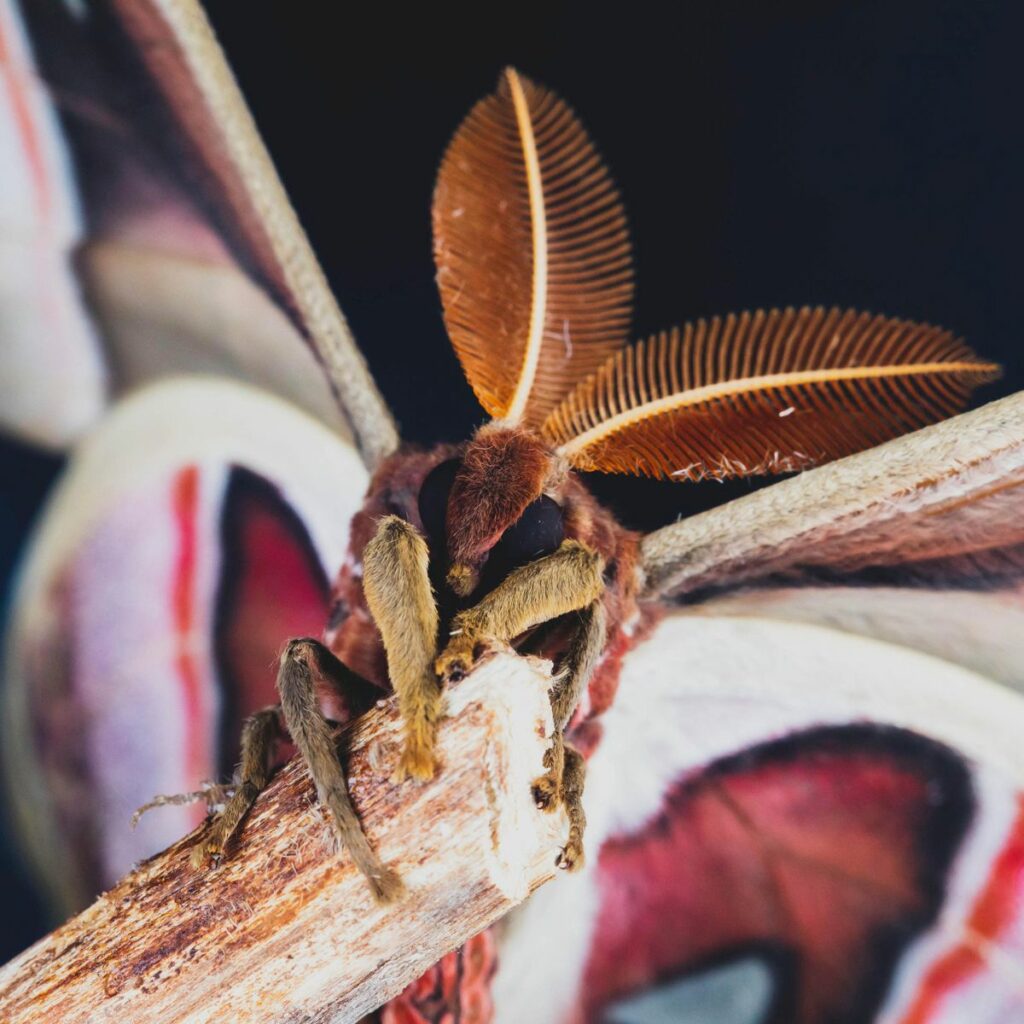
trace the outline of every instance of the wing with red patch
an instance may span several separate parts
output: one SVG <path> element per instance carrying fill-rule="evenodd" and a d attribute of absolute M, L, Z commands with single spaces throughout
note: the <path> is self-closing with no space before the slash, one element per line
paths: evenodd
<path fill-rule="evenodd" d="M 184 793 L 231 773 L 242 716 L 275 701 L 276 655 L 293 635 L 321 635 L 329 616 L 329 583 L 345 557 L 349 521 L 363 499 L 367 476 L 355 449 L 302 412 L 271 396 L 228 381 L 194 379 L 154 386 L 120 406 L 79 450 L 48 508 L 21 573 L 7 647 L 4 758 L 20 832 L 46 885 L 64 910 L 80 904 L 124 873 L 134 862 L 173 841 L 203 816 L 203 805 L 153 811 L 131 832 L 131 811 L 158 793 Z M 366 706 L 369 692 L 332 700 L 331 712 L 341 718 Z"/>
<path fill-rule="evenodd" d="M 669 789 L 660 812 L 635 833 L 607 841 L 596 869 L 600 899 L 595 942 L 583 974 L 581 1019 L 598 1019 L 607 1006 L 624 1007 L 638 990 L 667 989 L 676 978 L 712 964 L 755 958 L 771 973 L 771 997 L 765 1021 L 871 1021 L 885 995 L 900 952 L 939 915 L 951 860 L 974 816 L 974 797 L 967 768 L 953 752 L 909 732 L 868 726 L 846 726 L 800 732 L 720 760 Z"/>
<path fill-rule="evenodd" d="M 587 795 L 589 863 L 583 874 L 543 889 L 512 919 L 501 945 L 494 993 L 497 1024 L 525 1019 L 576 1024 L 691 1024 L 712 1019 L 727 1024 L 995 1023 L 1016 1018 L 1024 1004 L 1020 965 L 1024 964 L 1024 766 L 1019 739 L 1024 722 L 1021 696 L 962 667 L 917 651 L 824 625 L 749 617 L 709 617 L 681 610 L 664 618 L 625 660 L 618 699 L 602 720 L 602 735 L 589 761 Z"/>

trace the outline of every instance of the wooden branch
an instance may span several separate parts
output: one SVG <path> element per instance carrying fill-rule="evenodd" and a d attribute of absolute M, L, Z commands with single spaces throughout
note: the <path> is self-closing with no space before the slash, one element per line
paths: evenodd
<path fill-rule="evenodd" d="M 563 813 L 544 814 L 533 806 L 530 782 L 540 774 L 552 727 L 545 668 L 507 653 L 489 659 L 446 696 L 446 719 L 439 729 L 440 772 L 430 784 L 390 782 L 400 747 L 400 725 L 394 701 L 384 702 L 348 730 L 350 787 L 371 843 L 401 876 L 408 891 L 395 905 L 378 907 L 346 854 L 337 852 L 304 764 L 294 759 L 280 772 L 251 813 L 233 855 L 217 868 L 197 872 L 188 865 L 194 834 L 146 862 L 82 913 L 0 969 L 0 1024 L 130 1022 L 137 1024 L 310 1021 L 353 1022 L 402 990 L 442 956 L 496 920 L 556 873 L 555 859 L 566 829 Z"/>

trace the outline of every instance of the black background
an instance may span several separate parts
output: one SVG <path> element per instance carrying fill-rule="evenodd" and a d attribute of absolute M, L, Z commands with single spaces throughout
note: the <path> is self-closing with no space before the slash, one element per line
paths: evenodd
<path fill-rule="evenodd" d="M 761 306 L 832 303 L 941 323 L 964 335 L 979 352 L 1004 362 L 1008 374 L 979 397 L 993 398 L 1024 386 L 1024 362 L 1017 324 L 1021 272 L 1019 192 L 1024 176 L 1019 110 L 1022 7 L 1006 2 L 820 2 L 621 4 L 610 12 L 589 3 L 418 5 L 208 1 L 208 9 L 349 321 L 407 438 L 422 442 L 465 437 L 483 417 L 446 342 L 430 262 L 429 208 L 434 172 L 450 135 L 474 101 L 492 88 L 508 62 L 559 92 L 581 114 L 623 190 L 633 231 L 638 279 L 636 334 L 640 336 L 692 317 Z M 0 577 L 6 593 L 13 564 L 61 461 L 0 441 Z M 684 486 L 626 480 L 599 487 L 631 525 L 648 527 L 743 492 L 749 484 Z M 40 933 L 46 922 L 12 854 L 5 853 L 0 868 L 8 899 L 0 934 L 0 957 L 5 959 Z"/>

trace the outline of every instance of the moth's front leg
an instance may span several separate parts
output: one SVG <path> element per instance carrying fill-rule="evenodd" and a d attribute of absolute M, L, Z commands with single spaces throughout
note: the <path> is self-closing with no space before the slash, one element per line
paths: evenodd
<path fill-rule="evenodd" d="M 383 639 L 391 683 L 397 695 L 405 729 L 405 745 L 395 777 L 432 778 L 435 769 L 434 746 L 436 727 L 441 705 L 441 689 L 432 668 L 437 643 L 438 615 L 428 575 L 428 549 L 426 543 L 413 526 L 397 516 L 387 516 L 380 521 L 375 535 L 363 551 L 363 587 L 368 606 Z"/>
<path fill-rule="evenodd" d="M 579 624 L 561 665 L 559 675 L 551 693 L 551 698 L 555 735 L 555 742 L 547 753 L 545 763 L 549 770 L 533 783 L 534 800 L 542 810 L 553 810 L 562 798 L 565 754 L 562 736 L 576 708 L 604 648 L 606 636 L 606 617 L 603 604 L 598 599 L 581 612 Z"/>
<path fill-rule="evenodd" d="M 335 734 L 320 707 L 317 684 L 329 679 L 342 680 L 349 671 L 326 646 L 310 638 L 300 638 L 289 642 L 281 658 L 277 682 L 282 711 L 289 734 L 306 762 L 315 785 L 319 802 L 329 810 L 338 835 L 358 868 L 366 878 L 375 897 L 382 904 L 401 895 L 403 885 L 393 871 L 385 866 L 370 845 L 363 831 L 349 794 L 345 772 L 339 759 Z"/>
<path fill-rule="evenodd" d="M 579 753 L 564 743 L 563 732 L 599 657 L 605 641 L 605 614 L 600 599 L 604 590 L 603 561 L 598 554 L 575 541 L 566 541 L 553 554 L 515 570 L 477 605 L 457 615 L 453 621 L 450 641 L 434 665 L 443 679 L 457 679 L 468 672 L 482 648 L 493 642 L 506 642 L 534 626 L 574 611 L 581 611 L 580 623 L 564 660 L 561 673 L 551 695 L 555 737 L 546 757 L 547 772 L 533 783 L 533 796 L 539 807 L 549 809 L 564 805 L 569 818 L 570 833 L 559 859 L 559 866 L 572 871 L 583 865 L 583 834 L 585 826 L 582 798 L 585 764 Z"/>
<path fill-rule="evenodd" d="M 603 592 L 603 561 L 600 555 L 576 541 L 566 541 L 552 554 L 516 569 L 476 605 L 456 615 L 453 620 L 448 644 L 435 663 L 436 673 L 445 681 L 455 681 L 467 674 L 482 650 L 492 643 L 507 642 L 536 625 L 587 607 L 597 600 Z"/>

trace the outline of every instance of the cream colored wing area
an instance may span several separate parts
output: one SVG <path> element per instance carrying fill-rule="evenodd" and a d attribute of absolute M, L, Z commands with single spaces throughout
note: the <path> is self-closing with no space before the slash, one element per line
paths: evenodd
<path fill-rule="evenodd" d="M 202 807 L 170 808 L 146 817 L 135 832 L 127 824 L 132 811 L 159 792 L 187 792 L 220 774 L 235 737 L 223 735 L 225 723 L 273 701 L 274 657 L 289 635 L 317 633 L 326 622 L 329 584 L 346 557 L 349 525 L 367 487 L 367 473 L 355 445 L 279 398 L 229 380 L 192 378 L 155 384 L 117 406 L 79 448 L 45 510 L 20 570 L 6 639 L 2 754 L 18 837 L 57 907 L 77 908 L 139 860 L 173 841 L 196 823 Z M 231 594 L 254 593 L 259 613 L 236 643 L 234 663 L 223 661 L 224 625 Z M 240 475 L 256 498 L 254 517 L 233 519 L 231 498 Z"/>
<path fill-rule="evenodd" d="M 352 441 L 352 428 L 339 406 L 324 371 L 280 307 L 229 258 L 219 258 L 213 239 L 209 241 L 210 252 L 193 252 L 184 244 L 176 251 L 151 243 L 143 236 L 135 241 L 100 240 L 84 246 L 77 261 L 91 309 L 104 335 L 111 372 L 120 392 L 130 391 L 153 380 L 176 374 L 217 374 L 243 380 L 285 398 L 316 416 L 344 439 Z"/>
<path fill-rule="evenodd" d="M 625 661 L 617 701 L 605 720 L 605 738 L 587 777 L 597 793 L 613 793 L 607 809 L 595 808 L 598 832 L 632 830 L 657 810 L 665 786 L 685 771 L 774 736 L 812 726 L 862 721 L 883 723 L 920 732 L 997 771 L 1024 788 L 1024 697 L 966 668 L 911 649 L 821 625 L 754 617 L 718 618 L 681 611 L 668 616 Z"/>
<path fill-rule="evenodd" d="M 65 445 L 97 416 L 105 401 L 105 373 L 98 340 L 83 306 L 69 258 L 81 236 L 82 226 L 69 156 L 53 104 L 40 80 L 23 22 L 12 0 L 0 0 L 0 429 L 18 432 L 31 441 L 55 448 Z"/>
<path fill-rule="evenodd" d="M 694 616 L 776 619 L 811 624 L 875 638 L 931 654 L 1024 693 L 1024 592 L 1020 587 L 1004 590 L 966 590 L 865 586 L 837 587 L 789 587 L 742 591 L 692 608 Z"/>
<path fill-rule="evenodd" d="M 979 409 L 779 483 L 744 498 L 654 532 L 643 540 L 641 557 L 646 595 L 685 598 L 809 570 L 852 574 L 873 567 L 925 566 L 962 578 L 981 570 L 978 561 L 992 555 L 1014 559 L 1024 540 L 1024 393 L 1019 393 Z M 954 565 L 955 558 L 974 561 Z"/>

